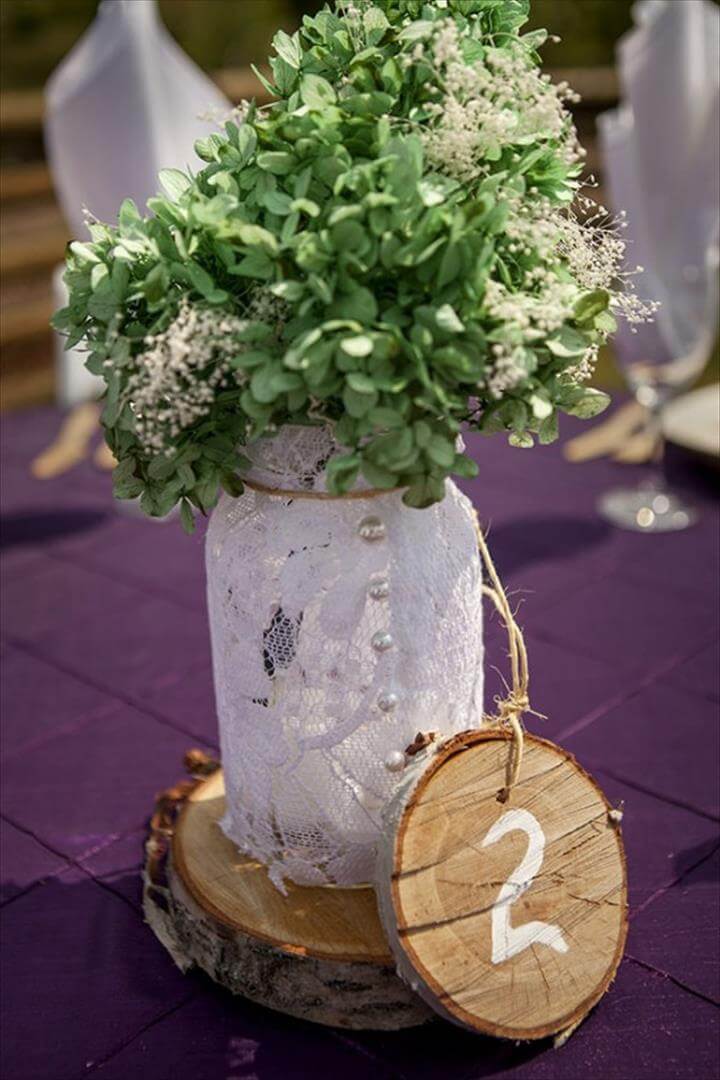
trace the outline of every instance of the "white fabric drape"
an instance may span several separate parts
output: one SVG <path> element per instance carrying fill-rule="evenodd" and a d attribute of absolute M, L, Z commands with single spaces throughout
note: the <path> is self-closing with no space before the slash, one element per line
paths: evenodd
<path fill-rule="evenodd" d="M 654 323 L 640 326 L 636 335 L 622 325 L 615 342 L 624 360 L 666 363 L 697 356 L 699 364 L 712 343 L 717 316 L 718 233 L 720 228 L 719 162 L 720 152 L 720 11 L 707 0 L 643 0 L 632 9 L 637 26 L 621 40 L 617 53 L 622 95 L 620 107 L 599 117 L 599 132 L 610 204 L 615 212 L 627 211 L 628 266 L 639 264 L 645 269 L 635 280 L 638 293 L 644 298 L 662 302 Z"/>
<path fill-rule="evenodd" d="M 92 25 L 52 75 L 45 91 L 45 143 L 56 193 L 73 238 L 87 237 L 83 207 L 102 221 L 114 223 L 123 198 L 132 197 L 142 211 L 148 198 L 158 191 L 157 175 L 161 168 L 195 166 L 194 141 L 211 133 L 212 125 L 199 117 L 206 112 L 228 113 L 232 105 L 177 45 L 162 25 L 154 0 L 103 0 Z M 63 407 L 100 395 L 103 381 L 85 371 L 82 347 L 65 352 L 63 337 L 55 335 L 56 397 Z M 56 310 L 67 302 L 67 292 L 62 281 L 62 267 L 58 267 L 53 278 L 53 299 Z"/>
<path fill-rule="evenodd" d="M 231 105 L 209 78 L 184 54 L 161 23 L 155 0 L 104 0 L 91 27 L 52 75 L 46 87 L 45 131 L 48 157 L 61 206 L 75 236 L 84 236 L 82 209 L 84 205 L 100 220 L 114 222 L 122 199 L 132 197 L 141 209 L 157 188 L 157 171 L 167 167 L 186 168 L 195 164 L 194 141 L 211 133 L 211 126 L 199 117 L 210 109 L 228 113 Z"/>

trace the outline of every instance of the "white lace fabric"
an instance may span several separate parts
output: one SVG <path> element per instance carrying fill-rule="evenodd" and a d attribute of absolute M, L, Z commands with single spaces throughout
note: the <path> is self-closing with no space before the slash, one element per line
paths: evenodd
<path fill-rule="evenodd" d="M 208 595 L 216 693 L 227 801 L 222 827 L 239 848 L 263 862 L 278 888 L 286 877 L 302 885 L 363 883 L 371 879 L 382 810 L 398 782 L 397 759 L 420 730 L 449 733 L 480 726 L 482 714 L 482 577 L 471 504 L 450 481 L 444 501 L 422 511 L 403 506 L 400 491 L 358 499 L 323 499 L 271 495 L 249 488 L 238 500 L 225 496 L 212 515 L 207 538 Z M 323 468 L 336 447 L 327 428 L 288 428 L 250 448 L 253 466 L 248 479 L 268 488 L 301 492 L 324 490 Z"/>

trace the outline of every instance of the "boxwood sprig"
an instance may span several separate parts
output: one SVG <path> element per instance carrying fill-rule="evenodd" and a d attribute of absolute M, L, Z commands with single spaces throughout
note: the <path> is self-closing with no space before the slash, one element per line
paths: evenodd
<path fill-rule="evenodd" d="M 196 145 L 198 170 L 161 172 L 162 193 L 148 202 L 148 216 L 126 200 L 113 227 L 91 220 L 89 241 L 70 244 L 65 278 L 71 298 L 53 324 L 68 334 L 68 346 L 86 341 L 89 368 L 107 381 L 103 425 L 117 460 L 114 491 L 121 498 L 139 498 L 148 514 L 164 515 L 179 501 L 185 526 L 214 506 L 220 490 L 240 493 L 244 443 L 284 424 L 332 424 L 342 452 L 327 465 L 328 487 L 341 495 L 360 478 L 380 489 L 402 487 L 406 504 L 423 508 L 442 498 L 448 475 L 474 476 L 476 464 L 455 448 L 463 424 L 486 433 L 505 430 L 515 446 L 556 439 L 558 410 L 589 418 L 606 406 L 607 396 L 585 385 L 598 346 L 614 328 L 617 313 L 637 320 L 648 314 L 618 281 L 623 244 L 581 197 L 579 213 L 569 205 L 578 193 L 581 157 L 566 104 L 570 92 L 549 86 L 537 66 L 542 33 L 521 34 L 529 0 L 387 0 L 381 5 L 337 1 L 290 35 L 278 32 L 271 61 L 273 104 L 259 109 L 252 104 Z"/>

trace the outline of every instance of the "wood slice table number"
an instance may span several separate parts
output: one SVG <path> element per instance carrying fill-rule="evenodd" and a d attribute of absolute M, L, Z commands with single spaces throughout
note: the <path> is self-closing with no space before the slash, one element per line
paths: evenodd
<path fill-rule="evenodd" d="M 497 799 L 506 782 L 509 735 L 499 730 L 464 733 L 447 742 L 432 758 L 411 767 L 388 811 L 388 832 L 381 846 L 376 886 L 382 921 L 403 978 L 442 1016 L 478 1032 L 520 1040 L 543 1038 L 575 1027 L 606 991 L 620 963 L 627 931 L 626 875 L 624 853 L 616 817 L 600 789 L 569 753 L 545 740 L 525 735 L 522 771 L 505 802 Z"/>
<path fill-rule="evenodd" d="M 567 752 L 542 739 L 525 735 L 522 768 L 505 801 L 510 736 L 500 729 L 465 732 L 436 747 L 432 743 L 413 757 L 387 810 L 385 831 L 379 845 L 375 888 L 300 887 L 289 882 L 286 896 L 277 891 L 260 864 L 239 852 L 218 826 L 225 806 L 222 770 L 202 760 L 194 778 L 160 796 L 151 827 L 145 871 L 145 917 L 182 970 L 197 965 L 227 989 L 289 1014 L 333 1026 L 390 1030 L 422 1024 L 435 1013 L 479 1032 L 523 1041 L 572 1030 L 609 987 L 622 955 L 627 928 L 625 859 L 615 816 L 597 785 Z"/>

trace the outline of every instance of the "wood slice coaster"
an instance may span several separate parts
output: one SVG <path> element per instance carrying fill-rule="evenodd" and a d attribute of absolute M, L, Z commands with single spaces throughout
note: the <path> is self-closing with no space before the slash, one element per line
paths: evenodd
<path fill-rule="evenodd" d="M 573 1029 L 607 990 L 621 959 L 627 930 L 626 863 L 616 818 L 600 789 L 569 753 L 544 740 L 526 735 L 521 774 L 505 803 L 497 798 L 506 781 L 509 736 L 499 730 L 461 734 L 408 768 L 387 815 L 387 828 L 381 842 L 376 884 L 382 921 L 401 973 L 437 1013 L 478 1032 L 515 1039 L 534 1039 Z"/>
<path fill-rule="evenodd" d="M 262 864 L 241 854 L 219 827 L 225 804 L 223 775 L 220 769 L 195 785 L 187 783 L 161 797 L 147 847 L 144 904 L 147 921 L 183 971 L 197 965 L 230 991 L 282 1012 L 319 1023 L 347 1028 L 392 1030 L 418 1025 L 431 1017 L 431 1011 L 395 974 L 395 964 L 379 920 L 373 888 L 304 888 L 289 883 L 286 897 L 272 885 Z"/>

